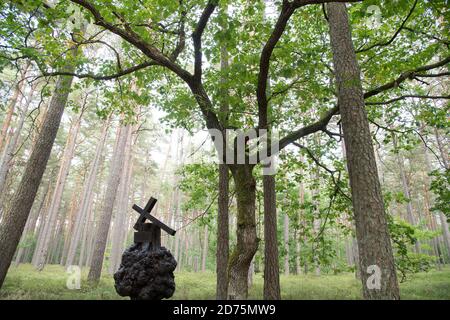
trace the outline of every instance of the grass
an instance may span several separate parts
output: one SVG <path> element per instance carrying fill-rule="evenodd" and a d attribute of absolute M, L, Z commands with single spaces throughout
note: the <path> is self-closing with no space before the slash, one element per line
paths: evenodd
<path fill-rule="evenodd" d="M 17 267 L 11 267 L 3 287 L 0 291 L 0 299 L 44 299 L 48 300 L 73 299 L 79 300 L 118 299 L 127 299 L 117 295 L 114 289 L 112 276 L 104 274 L 97 288 L 87 285 L 87 270 L 82 270 L 81 290 L 70 290 L 65 286 L 68 275 L 60 265 L 50 265 L 40 272 L 36 271 L 31 265 L 21 265 Z M 281 276 L 282 299 L 361 299 L 361 283 L 355 279 L 353 274 L 348 273 L 337 275 L 299 275 Z M 450 299 L 450 267 L 440 271 L 431 271 L 410 276 L 409 280 L 404 283 L 400 284 L 402 299 Z M 215 299 L 215 274 L 211 272 L 201 273 L 181 272 L 175 273 L 176 285 L 176 291 L 172 299 Z M 262 299 L 263 280 L 260 273 L 254 276 L 254 283 L 249 292 L 249 299 Z"/>

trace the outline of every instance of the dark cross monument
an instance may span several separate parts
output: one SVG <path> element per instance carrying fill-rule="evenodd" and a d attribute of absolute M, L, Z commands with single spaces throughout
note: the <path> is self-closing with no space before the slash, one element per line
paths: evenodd
<path fill-rule="evenodd" d="M 114 275 L 116 292 L 122 296 L 130 296 L 132 300 L 159 300 L 165 298 L 170 298 L 175 290 L 175 285 L 173 271 L 175 270 L 177 263 L 171 253 L 165 248 L 161 246 L 161 229 L 174 237 L 176 231 L 172 229 L 150 214 L 158 199 L 151 197 L 146 205 L 143 209 L 134 204 L 132 208 L 140 214 L 134 226 L 134 244 L 124 252 L 119 270 Z"/>
<path fill-rule="evenodd" d="M 138 219 L 134 226 L 134 228 L 137 232 L 134 233 L 134 243 L 148 243 L 152 250 L 160 247 L 161 241 L 161 228 L 169 234 L 173 236 L 175 235 L 176 231 L 172 229 L 150 214 L 158 199 L 151 197 L 144 209 L 141 208 L 135 204 L 131 207 L 140 214 Z M 150 220 L 152 223 L 145 223 L 146 220 Z"/>

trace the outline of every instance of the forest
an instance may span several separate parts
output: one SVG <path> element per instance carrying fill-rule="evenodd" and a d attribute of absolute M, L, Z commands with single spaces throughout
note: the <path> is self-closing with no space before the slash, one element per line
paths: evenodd
<path fill-rule="evenodd" d="M 158 200 L 150 214 L 177 232 L 173 236 L 161 230 L 161 245 L 176 260 L 174 299 L 245 300 L 353 299 L 359 300 L 450 299 L 450 126 L 449 119 L 450 7 L 447 0 L 104 0 L 0 0 L 0 300 L 45 299 L 124 299 L 113 287 L 127 248 L 136 244 L 136 205 L 143 208 L 151 196 Z"/>

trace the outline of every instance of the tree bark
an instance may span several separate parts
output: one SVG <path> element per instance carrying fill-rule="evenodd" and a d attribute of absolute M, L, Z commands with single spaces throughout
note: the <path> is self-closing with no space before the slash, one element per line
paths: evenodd
<path fill-rule="evenodd" d="M 439 151 L 441 155 L 441 159 L 444 165 L 445 170 L 446 169 L 449 169 L 449 162 L 448 158 L 449 156 L 447 151 L 446 150 L 445 146 L 442 142 L 442 141 L 441 137 L 437 128 L 434 128 L 434 131 Z"/>
<path fill-rule="evenodd" d="M 97 145 L 93 161 L 92 161 L 83 191 L 81 196 L 81 200 L 76 214 L 75 223 L 73 229 L 66 261 L 66 267 L 73 265 L 76 253 L 82 233 L 83 225 L 87 228 L 87 224 L 86 220 L 90 203 L 92 203 L 93 197 L 94 186 L 99 169 L 101 156 L 104 148 L 110 121 L 110 117 L 103 125 L 101 136 Z"/>
<path fill-rule="evenodd" d="M 109 262 L 109 273 L 114 274 L 118 269 L 120 265 L 120 260 L 123 249 L 124 234 L 122 230 L 126 228 L 126 219 L 130 187 L 129 182 L 130 184 L 129 174 L 132 167 L 132 159 L 131 154 L 132 150 L 132 134 L 131 130 L 128 130 L 127 135 L 128 135 L 125 150 L 125 162 L 122 171 L 122 175 L 117 193 L 117 203 L 112 232 L 111 251 Z"/>
<path fill-rule="evenodd" d="M 272 175 L 265 175 L 263 178 L 264 204 L 264 291 L 264 300 L 280 300 L 281 298 L 279 280 L 279 258 L 278 251 L 277 228 L 275 177 Z"/>
<path fill-rule="evenodd" d="M 219 193 L 218 200 L 217 241 L 216 264 L 217 281 L 216 288 L 216 298 L 219 300 L 223 300 L 227 299 L 228 287 L 227 269 L 229 254 L 229 213 L 228 209 L 229 197 L 229 178 L 228 167 L 224 164 L 219 164 Z"/>
<path fill-rule="evenodd" d="M 204 272 L 206 271 L 206 262 L 209 249 L 209 239 L 208 235 L 209 235 L 208 225 L 205 225 L 204 228 L 203 246 L 202 251 L 202 264 L 201 271 Z"/>
<path fill-rule="evenodd" d="M 237 238 L 236 245 L 230 257 L 228 270 L 229 288 L 228 296 L 230 300 L 243 300 L 247 299 L 248 293 L 248 283 L 247 279 L 250 264 L 258 248 L 258 240 L 256 234 L 255 207 L 256 193 L 256 181 L 252 174 L 253 166 L 245 164 L 240 165 L 233 165 L 231 170 L 233 175 L 236 190 L 237 210 L 237 225 L 236 232 Z"/>
<path fill-rule="evenodd" d="M 114 151 L 114 155 L 111 161 L 110 171 L 108 179 L 106 193 L 103 205 L 97 225 L 97 229 L 92 258 L 90 265 L 90 270 L 88 276 L 89 281 L 95 284 L 100 280 L 106 246 L 111 220 L 112 213 L 117 192 L 117 189 L 119 184 L 125 156 L 124 151 L 127 139 L 127 135 L 130 125 L 127 125 L 121 129 L 117 145 Z"/>
<path fill-rule="evenodd" d="M 429 213 L 432 220 L 434 226 L 436 222 L 436 216 L 430 212 L 429 207 L 430 209 L 428 189 L 430 185 L 430 183 L 428 175 L 432 170 L 431 164 L 429 159 L 426 145 L 423 145 L 423 149 L 425 161 L 427 172 L 426 181 L 425 198 L 425 202 L 426 208 Z M 450 260 L 450 235 L 449 226 L 446 218 L 444 214 L 440 211 L 438 214 L 439 219 L 442 230 L 444 242 L 445 246 L 447 250 L 447 255 Z M 446 170 L 448 170 L 448 163 L 445 159 L 446 159 L 446 155 L 444 150 L 441 142 L 439 142 L 440 146 L 439 148 L 440 152 L 444 152 L 441 155 Z M 435 129 L 435 136 L 438 141 L 440 141 L 440 138 L 437 129 Z M 438 238 L 434 239 L 434 245 L 439 248 L 439 243 Z"/>
<path fill-rule="evenodd" d="M 9 104 L 7 113 L 3 122 L 0 137 L 0 152 L 3 150 L 7 135 L 8 130 L 10 126 L 11 120 L 18 100 L 19 94 L 22 94 L 23 87 L 25 83 L 25 77 L 27 72 L 30 65 L 28 61 L 22 72 L 22 77 L 15 86 L 14 91 Z"/>
<path fill-rule="evenodd" d="M 63 154 L 56 184 L 49 209 L 48 218 L 47 222 L 44 227 L 43 236 L 42 240 L 38 245 L 38 253 L 36 262 L 36 266 L 39 271 L 44 268 L 50 246 L 51 236 L 55 226 L 56 221 L 58 217 L 60 207 L 65 186 L 69 172 L 76 145 L 76 142 L 81 124 L 81 119 L 82 115 L 79 115 L 72 125 L 69 131 L 65 148 Z"/>
<path fill-rule="evenodd" d="M 57 81 L 53 96 L 40 133 L 26 166 L 19 186 L 13 197 L 9 207 L 6 211 L 0 229 L 0 289 L 4 281 L 7 272 L 18 244 L 36 195 L 40 183 L 48 161 L 51 151 L 60 123 L 68 97 L 73 78 L 72 76 L 60 76 Z M 63 71 L 74 72 L 74 68 L 71 64 L 62 69 Z"/>
<path fill-rule="evenodd" d="M 69 203 L 69 208 L 67 216 L 67 225 L 64 231 L 64 243 L 60 263 L 61 266 L 65 266 L 66 261 L 72 235 L 75 223 L 75 216 L 77 211 L 79 207 L 78 199 L 84 182 L 85 174 L 85 170 L 76 180 L 76 185 Z"/>
<path fill-rule="evenodd" d="M 284 273 L 285 275 L 289 275 L 290 272 L 289 267 L 289 216 L 286 214 L 284 214 L 284 223 L 283 227 L 284 227 L 283 233 L 284 237 L 284 248 L 285 252 L 284 263 Z"/>
<path fill-rule="evenodd" d="M 345 3 L 329 3 L 327 7 L 330 30 L 330 36 L 338 93 L 338 100 L 342 121 L 347 158 L 358 245 L 364 299 L 400 299 L 399 290 L 383 199 L 380 186 L 367 115 L 364 106 L 364 101 L 360 71 L 352 41 L 350 27 Z M 377 266 L 381 272 L 380 278 L 375 274 L 368 273 L 368 266 Z M 376 281 L 372 287 L 368 285 L 373 276 L 377 277 L 380 287 Z"/>
<path fill-rule="evenodd" d="M 279 273 L 279 256 L 277 234 L 277 221 L 275 179 L 275 175 L 263 175 L 264 212 L 264 286 L 263 295 L 265 300 L 281 300 Z M 267 103 L 267 105 L 259 115 L 259 127 L 270 130 L 270 125 L 267 120 L 272 118 L 271 112 L 272 110 Z M 265 95 L 270 94 L 270 81 L 268 76 L 266 87 Z M 266 15 L 267 1 L 264 1 L 265 8 L 263 12 L 263 20 L 266 20 Z"/>
<path fill-rule="evenodd" d="M 394 149 L 396 153 L 396 158 L 397 164 L 399 169 L 400 179 L 402 183 L 403 193 L 407 201 L 406 206 L 406 210 L 408 221 L 411 225 L 416 226 L 416 220 L 414 216 L 412 204 L 412 198 L 411 200 L 410 190 L 406 175 L 404 163 L 404 159 L 399 150 L 398 149 L 397 140 L 395 134 L 393 134 L 393 143 Z M 417 239 L 414 245 L 416 253 L 420 253 L 421 249 L 420 248 L 420 244 Z"/>
<path fill-rule="evenodd" d="M 304 218 L 303 215 L 303 209 L 299 209 L 298 220 L 298 226 L 299 230 L 297 230 L 296 249 L 296 274 L 301 274 L 301 240 L 300 225 Z M 301 207 L 304 203 L 304 199 L 305 193 L 303 182 L 300 182 L 299 187 L 299 202 Z M 301 154 L 300 155 L 300 162 L 303 162 L 303 158 Z"/>
<path fill-rule="evenodd" d="M 218 200 L 217 234 L 216 263 L 216 272 L 217 276 L 216 281 L 216 299 L 221 300 L 226 300 L 228 293 L 228 287 L 227 268 L 229 256 L 229 212 L 228 208 L 229 202 L 229 170 L 226 164 L 219 164 L 219 176 L 218 187 L 219 191 Z M 220 111 L 222 116 L 221 122 L 226 126 L 228 123 L 228 118 L 229 108 L 228 97 L 229 93 L 228 90 L 224 90 L 222 99 L 224 99 L 220 107 Z M 227 72 L 229 65 L 229 59 L 226 45 L 221 45 L 221 72 Z M 222 81 L 225 85 L 227 78 L 223 76 Z M 228 8 L 224 8 L 224 14 L 228 14 Z M 227 26 L 221 26 L 223 30 Z"/>
<path fill-rule="evenodd" d="M 18 143 L 23 126 L 28 112 L 29 106 L 31 102 L 35 87 L 35 85 L 32 86 L 28 94 L 20 116 L 16 125 L 16 127 L 11 139 L 7 145 L 2 155 L 0 163 L 0 195 L 3 195 L 5 190 L 4 189 L 7 177 L 12 164 L 12 160 L 15 154 Z"/>

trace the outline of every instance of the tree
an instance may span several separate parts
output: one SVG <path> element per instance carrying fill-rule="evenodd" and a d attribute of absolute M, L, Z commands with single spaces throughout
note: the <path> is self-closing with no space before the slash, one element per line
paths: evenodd
<path fill-rule="evenodd" d="M 15 86 L 14 91 L 9 104 L 7 113 L 2 126 L 0 138 L 0 152 L 3 150 L 8 130 L 10 126 L 11 120 L 20 94 L 22 94 L 23 87 L 25 83 L 24 79 L 28 70 L 30 66 L 30 62 L 27 62 L 24 68 L 21 72 L 22 77 Z"/>
<path fill-rule="evenodd" d="M 64 190 L 69 172 L 76 145 L 76 142 L 80 128 L 83 112 L 81 112 L 74 120 L 71 126 L 67 137 L 67 141 L 62 156 L 56 184 L 48 210 L 47 219 L 43 229 L 42 236 L 37 243 L 35 264 L 36 268 L 40 271 L 44 268 L 50 248 L 51 237 L 58 217 Z"/>
<path fill-rule="evenodd" d="M 360 72 L 352 40 L 347 11 L 345 4 L 329 3 L 327 8 L 330 30 L 330 36 L 336 80 L 339 108 L 342 120 L 342 125 L 347 156 L 347 162 L 349 174 L 359 252 L 363 290 L 363 294 L 366 299 L 400 299 L 399 290 L 383 199 L 379 181 L 367 115 L 365 110 L 364 96 L 361 83 Z M 381 270 L 380 287 L 369 287 L 371 266 L 375 266 L 375 270 Z"/>
<path fill-rule="evenodd" d="M 218 191 L 219 189 L 218 202 L 217 233 L 216 272 L 217 277 L 216 288 L 216 298 L 219 300 L 223 300 L 227 299 L 228 293 L 228 285 L 227 270 L 229 255 L 229 172 L 228 167 L 224 164 L 219 164 Z M 223 96 L 224 98 L 220 108 L 221 122 L 226 126 L 228 125 L 229 107 L 228 91 L 224 90 Z M 229 58 L 226 44 L 222 44 L 220 54 L 221 71 L 225 73 L 229 71 Z M 222 80 L 225 84 L 228 77 L 222 76 Z M 223 10 L 226 17 L 228 13 L 227 7 Z M 226 28 L 223 22 L 222 29 Z"/>
<path fill-rule="evenodd" d="M 8 173 L 12 164 L 12 160 L 17 150 L 16 150 L 19 140 L 21 133 L 28 111 L 36 86 L 34 85 L 30 90 L 26 98 L 26 100 L 15 128 L 14 132 L 3 153 L 0 162 L 0 194 L 3 194 L 4 188 L 6 181 Z"/>
<path fill-rule="evenodd" d="M 106 194 L 98 221 L 93 252 L 92 259 L 88 276 L 88 280 L 93 283 L 97 283 L 100 279 L 108 236 L 114 203 L 115 201 L 125 158 L 125 151 L 124 153 L 129 131 L 132 125 L 126 125 L 121 127 L 113 155 L 110 166 L 108 180 L 106 190 Z"/>
<path fill-rule="evenodd" d="M 13 197 L 0 226 L 0 287 L 2 286 L 24 228 L 31 208 L 48 161 L 51 151 L 67 101 L 73 78 L 73 76 L 67 76 L 63 75 L 58 78 L 48 111 L 44 120 L 41 131 L 26 166 L 19 186 Z M 74 72 L 75 66 L 68 63 L 62 70 L 62 72 Z M 76 54 L 76 49 L 72 49 L 72 54 Z"/>
<path fill-rule="evenodd" d="M 121 255 L 123 251 L 124 241 L 124 234 L 123 230 L 126 230 L 126 215 L 128 206 L 132 168 L 132 148 L 134 144 L 133 142 L 132 129 L 128 130 L 128 135 L 124 153 L 125 151 L 125 158 L 121 174 L 120 183 L 118 188 L 116 197 L 117 201 L 116 212 L 114 219 L 114 223 L 112 231 L 111 252 L 109 262 L 109 272 L 112 274 L 116 272 L 119 268 L 120 264 Z"/>
<path fill-rule="evenodd" d="M 110 116 L 103 126 L 101 135 L 96 148 L 94 159 L 92 160 L 88 175 L 83 190 L 78 210 L 77 211 L 75 219 L 75 223 L 72 231 L 68 253 L 65 265 L 67 267 L 73 264 L 78 246 L 80 241 L 83 227 L 84 224 L 86 224 L 84 228 L 87 228 L 87 224 L 86 220 L 88 216 L 88 209 L 93 199 L 94 191 L 93 193 L 94 184 L 96 180 L 100 165 L 100 160 L 104 147 L 110 123 Z"/>

